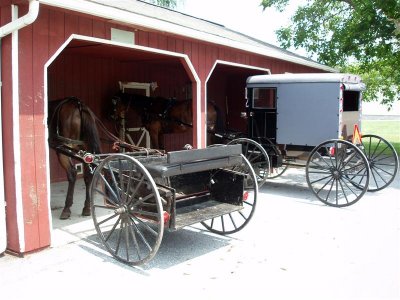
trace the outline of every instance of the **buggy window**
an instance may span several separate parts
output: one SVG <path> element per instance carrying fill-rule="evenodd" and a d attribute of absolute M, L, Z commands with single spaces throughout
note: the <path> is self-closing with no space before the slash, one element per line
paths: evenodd
<path fill-rule="evenodd" d="M 276 109 L 276 88 L 254 88 L 253 95 L 253 108 Z"/>
<path fill-rule="evenodd" d="M 357 111 L 359 110 L 359 106 L 360 92 L 358 91 L 344 91 L 343 94 L 343 111 Z"/>

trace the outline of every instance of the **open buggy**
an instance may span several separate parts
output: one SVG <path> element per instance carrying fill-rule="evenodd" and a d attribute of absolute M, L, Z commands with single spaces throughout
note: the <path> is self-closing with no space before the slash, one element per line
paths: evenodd
<path fill-rule="evenodd" d="M 81 215 L 92 216 L 96 230 L 101 241 L 110 254 L 120 261 L 133 265 L 140 265 L 152 259 L 159 249 L 163 236 L 164 229 L 175 230 L 200 222 L 209 231 L 219 234 L 230 234 L 240 230 L 246 226 L 252 217 L 256 206 L 258 188 L 256 176 L 251 165 L 242 153 L 241 145 L 226 145 L 219 147 L 164 152 L 156 149 L 140 147 L 124 142 L 107 130 L 104 125 L 84 103 L 74 96 L 52 102 L 49 106 L 49 144 L 56 151 L 61 165 L 65 167 L 69 183 L 64 209 L 61 214 L 60 219 L 69 218 L 76 175 L 72 162 L 72 158 L 84 163 L 86 191 L 86 199 Z M 100 140 L 97 128 L 101 129 L 105 135 L 113 142 L 115 147 L 124 147 L 127 152 L 98 154 Z"/>
<path fill-rule="evenodd" d="M 63 154 L 83 162 L 92 170 L 93 178 L 90 189 L 90 207 L 95 227 L 101 242 L 110 254 L 120 261 L 132 265 L 140 265 L 152 259 L 159 249 L 163 236 L 164 229 L 175 230 L 200 222 L 209 231 L 219 234 L 230 234 L 241 230 L 250 220 L 255 210 L 258 191 L 257 180 L 251 165 L 243 155 L 240 145 L 230 145 L 214 148 L 176 151 L 165 153 L 152 149 L 138 148 L 131 152 L 94 155 L 84 151 L 78 151 L 63 144 L 54 148 Z"/>

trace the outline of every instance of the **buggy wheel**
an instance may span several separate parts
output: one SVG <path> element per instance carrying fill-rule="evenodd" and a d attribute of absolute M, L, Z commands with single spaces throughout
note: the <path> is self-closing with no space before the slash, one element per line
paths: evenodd
<path fill-rule="evenodd" d="M 273 162 L 272 157 L 282 157 L 282 152 L 278 149 L 277 145 L 273 143 L 270 139 L 266 138 L 260 138 L 259 142 L 262 144 L 268 155 L 270 159 L 270 166 L 269 170 L 268 179 L 272 179 L 276 178 L 280 176 L 287 170 L 289 166 L 287 164 L 283 164 L 279 166 L 273 166 Z"/>
<path fill-rule="evenodd" d="M 255 209 L 257 200 L 258 192 L 257 177 L 250 163 L 242 153 L 242 164 L 229 169 L 244 176 L 243 187 L 243 206 L 241 210 L 230 213 L 201 222 L 201 224 L 211 232 L 224 235 L 237 232 L 245 227 L 253 216 Z"/>
<path fill-rule="evenodd" d="M 331 206 L 340 207 L 348 206 L 357 202 L 364 194 L 368 190 L 369 176 L 370 173 L 367 159 L 361 150 L 350 142 L 339 140 L 330 140 L 322 143 L 313 149 L 308 159 L 306 166 L 306 177 L 308 185 L 317 198 L 324 203 Z"/>
<path fill-rule="evenodd" d="M 271 169 L 270 173 L 268 177 L 268 179 L 273 179 L 279 177 L 284 173 L 285 173 L 289 166 L 287 165 L 283 165 L 279 167 L 271 167 Z"/>
<path fill-rule="evenodd" d="M 381 137 L 374 135 L 363 135 L 361 141 L 361 148 L 367 158 L 371 172 L 371 178 L 369 184 L 368 191 L 372 191 L 372 192 L 381 190 L 388 186 L 394 179 L 397 173 L 398 167 L 398 157 L 396 152 L 393 146 L 387 141 Z"/>
<path fill-rule="evenodd" d="M 90 191 L 92 215 L 97 234 L 108 252 L 119 261 L 132 265 L 140 265 L 152 259 L 158 250 L 162 239 L 164 227 L 163 210 L 158 190 L 151 176 L 142 164 L 132 157 L 122 154 L 115 154 L 107 157 L 99 164 L 94 173 Z"/>
<path fill-rule="evenodd" d="M 244 138 L 238 138 L 229 142 L 228 144 L 242 144 L 242 153 L 247 159 L 250 163 L 256 175 L 258 186 L 259 188 L 264 184 L 267 179 L 269 174 L 269 170 L 270 162 L 268 155 L 264 148 L 258 143 L 252 139 Z"/>

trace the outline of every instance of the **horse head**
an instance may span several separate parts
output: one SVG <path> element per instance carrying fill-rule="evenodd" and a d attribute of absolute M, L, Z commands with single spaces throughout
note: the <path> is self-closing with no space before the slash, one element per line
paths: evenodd
<path fill-rule="evenodd" d="M 208 102 L 207 109 L 207 131 L 212 133 L 216 131 L 218 126 L 217 127 L 218 116 L 218 112 L 217 108 L 215 104 L 211 102 Z"/>

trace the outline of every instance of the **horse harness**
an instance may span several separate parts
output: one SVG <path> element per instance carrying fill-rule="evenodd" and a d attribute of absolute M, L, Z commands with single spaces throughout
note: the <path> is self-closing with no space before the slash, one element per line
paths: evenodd
<path fill-rule="evenodd" d="M 145 100 L 149 102 L 149 104 L 144 106 L 142 102 L 144 114 L 142 116 L 143 124 L 149 123 L 152 119 L 152 117 L 165 121 L 175 122 L 182 126 L 186 126 L 192 128 L 193 125 L 185 122 L 177 118 L 173 118 L 169 116 L 170 111 L 174 106 L 178 102 L 174 99 L 163 99 L 167 100 L 167 104 L 163 110 L 159 113 L 150 111 L 150 107 L 154 104 L 151 100 Z M 120 113 L 118 115 L 121 119 L 125 119 L 128 114 L 129 109 L 131 108 L 131 104 L 132 100 L 130 98 L 127 102 L 126 108 Z M 114 96 L 112 100 L 114 107 L 114 112 L 117 111 L 115 107 L 118 101 L 122 102 L 122 98 L 118 96 Z"/>

